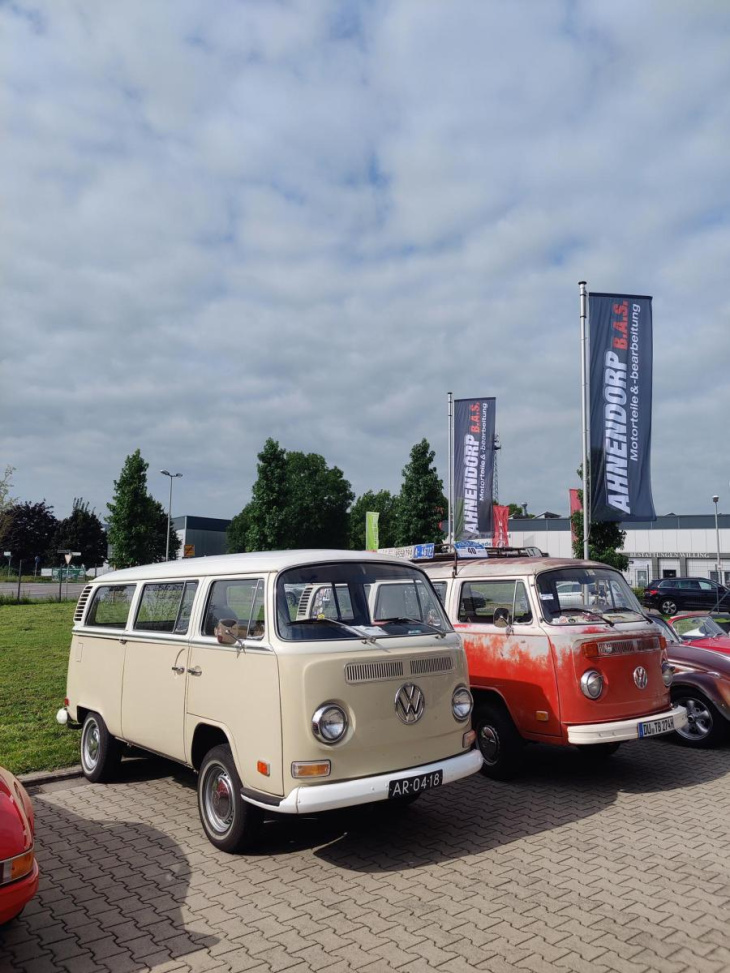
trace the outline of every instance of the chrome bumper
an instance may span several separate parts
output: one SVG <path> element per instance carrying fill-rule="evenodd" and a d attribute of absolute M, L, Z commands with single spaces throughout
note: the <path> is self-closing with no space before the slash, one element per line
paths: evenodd
<path fill-rule="evenodd" d="M 661 719 L 674 718 L 674 727 L 653 735 L 658 735 L 682 728 L 687 724 L 687 714 L 685 708 L 681 706 L 675 706 L 669 710 L 649 716 L 620 721 L 572 726 L 568 726 L 568 742 L 575 745 L 590 745 L 608 742 L 619 742 L 639 739 L 639 724 L 652 723 Z"/>

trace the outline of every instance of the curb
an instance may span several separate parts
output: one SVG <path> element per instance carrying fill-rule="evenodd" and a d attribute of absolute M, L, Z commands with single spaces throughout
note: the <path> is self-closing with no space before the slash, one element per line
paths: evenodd
<path fill-rule="evenodd" d="M 83 776 L 83 771 L 81 765 L 48 771 L 40 771 L 17 775 L 17 779 L 26 787 L 36 786 L 48 784 L 66 780 L 71 780 Z"/>

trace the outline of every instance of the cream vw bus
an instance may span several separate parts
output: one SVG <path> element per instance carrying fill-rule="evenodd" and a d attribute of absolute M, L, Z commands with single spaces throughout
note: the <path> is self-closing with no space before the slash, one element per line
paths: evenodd
<path fill-rule="evenodd" d="M 83 589 L 74 617 L 65 706 L 58 718 L 81 727 L 81 762 L 86 777 L 95 782 L 112 779 L 125 743 L 168 757 L 198 770 L 198 803 L 202 824 L 211 843 L 224 851 L 238 851 L 252 844 L 264 813 L 309 813 L 377 801 L 408 804 L 424 791 L 471 775 L 483 765 L 470 724 L 472 704 L 464 651 L 425 573 L 404 561 L 375 554 L 337 551 L 288 551 L 182 560 L 123 570 L 104 575 Z M 398 594 L 377 617 L 371 592 L 395 580 Z"/>

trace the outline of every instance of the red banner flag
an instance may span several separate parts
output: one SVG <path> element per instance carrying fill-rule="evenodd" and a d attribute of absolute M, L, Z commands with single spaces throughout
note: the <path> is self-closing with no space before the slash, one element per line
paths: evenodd
<path fill-rule="evenodd" d="M 493 520 L 494 526 L 492 547 L 509 547 L 509 533 L 508 528 L 509 506 L 493 505 Z"/>
<path fill-rule="evenodd" d="M 571 539 L 572 543 L 575 543 L 577 539 L 574 527 L 572 521 L 572 514 L 583 510 L 578 489 L 569 489 L 570 503 L 571 525 Z"/>

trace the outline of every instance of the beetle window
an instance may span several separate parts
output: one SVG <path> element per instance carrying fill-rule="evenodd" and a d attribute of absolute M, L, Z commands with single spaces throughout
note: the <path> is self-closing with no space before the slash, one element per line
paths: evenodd
<path fill-rule="evenodd" d="M 264 602 L 263 598 L 264 584 L 262 579 L 233 579 L 214 582 L 210 591 L 203 629 L 203 634 L 207 636 L 216 636 L 216 627 L 222 624 L 233 632 L 237 638 L 262 637 L 264 629 Z"/>
<path fill-rule="evenodd" d="M 527 623 L 532 622 L 532 614 L 525 586 L 522 581 L 507 580 L 466 582 L 462 585 L 459 609 L 459 621 L 482 624 L 494 624 L 495 614 L 499 617 L 511 617 L 514 609 L 514 624 Z"/>
<path fill-rule="evenodd" d="M 117 586 L 101 586 L 96 589 L 86 620 L 87 626 L 118 628 L 125 629 L 131 603 L 135 589 L 135 585 L 119 585 Z"/>

